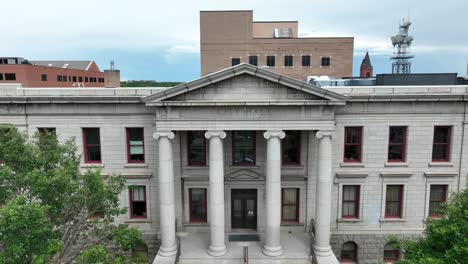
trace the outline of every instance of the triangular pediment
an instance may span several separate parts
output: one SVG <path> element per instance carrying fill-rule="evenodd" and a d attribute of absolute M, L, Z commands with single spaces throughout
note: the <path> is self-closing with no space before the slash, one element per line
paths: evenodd
<path fill-rule="evenodd" d="M 246 169 L 241 169 L 236 171 L 235 171 L 226 175 L 226 180 L 263 180 L 264 178 L 258 173 L 254 171 Z"/>
<path fill-rule="evenodd" d="M 148 104 L 160 102 L 162 105 L 169 102 L 178 103 L 200 103 L 207 102 L 211 103 L 216 102 L 230 103 L 241 102 L 295 102 L 293 101 L 308 102 L 343 103 L 349 99 L 347 97 L 316 86 L 281 75 L 249 64 L 241 64 L 203 77 L 197 80 L 182 84 L 165 90 L 142 99 Z"/>

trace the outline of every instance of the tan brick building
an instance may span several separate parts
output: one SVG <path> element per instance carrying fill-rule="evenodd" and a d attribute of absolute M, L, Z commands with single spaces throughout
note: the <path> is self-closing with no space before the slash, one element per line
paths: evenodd
<path fill-rule="evenodd" d="M 243 62 L 250 63 L 287 76 L 301 80 L 305 80 L 308 75 L 325 75 L 339 78 L 352 76 L 353 50 L 354 37 L 306 38 L 300 38 L 298 34 L 298 21 L 253 21 L 253 11 L 200 11 L 201 76 L 203 76 Z"/>

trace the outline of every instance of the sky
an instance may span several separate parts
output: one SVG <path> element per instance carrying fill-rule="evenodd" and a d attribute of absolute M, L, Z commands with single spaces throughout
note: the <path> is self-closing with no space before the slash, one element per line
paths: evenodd
<path fill-rule="evenodd" d="M 412 23 L 410 34 L 415 38 L 411 50 L 414 56 L 412 72 L 455 72 L 461 75 L 466 75 L 468 56 L 468 5 L 465 0 L 391 0 L 211 0 L 173 0 L 169 1 L 151 0 L 81 0 L 77 1 L 57 0 L 19 0 L 11 1 L 1 0 L 1 10 L 9 10 L 0 16 L 1 33 L 0 38 L 0 57 L 11 56 L 23 57 L 32 60 L 95 60 L 102 70 L 108 68 L 110 60 L 114 60 L 123 80 L 189 81 L 200 77 L 199 16 L 199 10 L 254 10 L 254 20 L 299 20 L 299 35 L 305 37 L 354 37 L 354 57 L 353 74 L 358 76 L 360 64 L 366 51 L 370 53 L 375 74 L 392 72 L 389 58 L 393 51 L 389 36 L 397 34 L 400 21 L 409 17 Z"/>

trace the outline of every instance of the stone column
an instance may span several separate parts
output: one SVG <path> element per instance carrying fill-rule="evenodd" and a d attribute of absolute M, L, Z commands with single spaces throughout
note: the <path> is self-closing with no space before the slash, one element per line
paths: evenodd
<path fill-rule="evenodd" d="M 159 141 L 159 191 L 160 213 L 160 221 L 161 245 L 158 254 L 166 257 L 175 255 L 177 252 L 176 231 L 175 226 L 175 206 L 174 183 L 173 153 L 171 140 L 175 137 L 174 133 L 170 131 L 163 131 L 152 134 L 154 138 Z"/>
<path fill-rule="evenodd" d="M 282 255 L 283 251 L 280 242 L 281 207 L 281 139 L 285 138 L 285 133 L 282 131 L 265 131 L 264 136 L 267 140 L 267 151 L 266 158 L 267 156 L 266 169 L 266 239 L 263 251 L 265 255 L 274 257 Z"/>
<path fill-rule="evenodd" d="M 333 132 L 331 131 L 317 131 L 316 136 L 319 140 L 318 171 L 318 176 L 316 198 L 316 221 L 314 251 L 317 263 L 330 264 L 328 263 L 338 264 L 338 261 L 332 251 L 330 244 L 330 229 L 331 207 L 332 172 L 332 144 L 331 139 Z"/>
<path fill-rule="evenodd" d="M 222 139 L 226 138 L 226 133 L 223 131 L 206 131 L 205 136 L 209 141 L 209 196 L 210 234 L 211 242 L 208 250 L 208 254 L 216 257 L 225 255 L 227 251 L 225 243 L 225 230 L 224 187 L 224 177 L 223 146 Z"/>

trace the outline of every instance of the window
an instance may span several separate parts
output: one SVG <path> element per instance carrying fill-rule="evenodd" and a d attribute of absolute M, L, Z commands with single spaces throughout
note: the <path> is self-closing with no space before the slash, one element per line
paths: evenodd
<path fill-rule="evenodd" d="M 358 185 L 344 185 L 343 187 L 342 200 L 342 218 L 359 218 L 359 213 L 360 191 L 360 186 Z"/>
<path fill-rule="evenodd" d="M 67 82 L 67 77 L 65 74 L 63 77 L 62 75 L 63 82 Z"/>
<path fill-rule="evenodd" d="M 88 82 L 88 77 L 85 77 L 84 80 L 86 82 Z"/>
<path fill-rule="evenodd" d="M 429 208 L 429 216 L 432 217 L 439 217 L 442 215 L 441 210 L 441 206 L 446 202 L 447 198 L 447 185 L 431 185 L 430 187 Z"/>
<path fill-rule="evenodd" d="M 56 128 L 54 127 L 39 127 L 37 128 L 40 135 L 47 133 L 54 134 L 56 134 Z"/>
<path fill-rule="evenodd" d="M 451 127 L 449 126 L 435 126 L 434 129 L 433 145 L 432 154 L 432 161 L 435 162 L 446 162 L 450 160 L 450 155 Z"/>
<path fill-rule="evenodd" d="M 16 79 L 16 74 L 14 73 L 5 73 L 5 80 L 8 81 L 15 81 Z"/>
<path fill-rule="evenodd" d="M 406 136 L 407 128 L 402 126 L 391 126 L 389 129 L 389 134 L 388 157 L 388 161 L 391 162 L 405 162 L 406 158 Z"/>
<path fill-rule="evenodd" d="M 282 212 L 281 210 L 282 221 L 293 222 L 298 222 L 299 220 L 299 189 L 295 188 L 283 188 L 282 191 Z"/>
<path fill-rule="evenodd" d="M 403 193 L 403 185 L 387 185 L 386 189 L 385 216 L 387 218 L 402 218 Z"/>
<path fill-rule="evenodd" d="M 284 58 L 284 66 L 288 67 L 292 67 L 293 65 L 293 56 L 291 55 L 285 55 Z"/>
<path fill-rule="evenodd" d="M 207 202 L 206 189 L 202 188 L 191 188 L 193 189 L 189 189 L 190 209 L 190 222 L 207 222 Z"/>
<path fill-rule="evenodd" d="M 344 161 L 347 162 L 361 162 L 362 156 L 362 127 L 345 127 L 345 131 L 344 154 Z"/>
<path fill-rule="evenodd" d="M 255 154 L 256 138 L 255 131 L 233 131 L 232 151 L 233 153 L 233 165 L 255 165 L 256 161 L 256 152 Z"/>
<path fill-rule="evenodd" d="M 249 64 L 257 66 L 258 64 L 258 56 L 249 56 Z"/>
<path fill-rule="evenodd" d="M 84 155 L 85 159 L 85 163 L 101 163 L 101 159 L 100 138 L 100 132 L 99 128 L 83 128 Z"/>
<path fill-rule="evenodd" d="M 302 58 L 302 66 L 310 66 L 310 57 L 311 59 L 310 55 L 303 55 Z"/>
<path fill-rule="evenodd" d="M 240 58 L 232 58 L 231 61 L 231 65 L 234 66 L 240 64 Z"/>
<path fill-rule="evenodd" d="M 147 216 L 146 195 L 146 187 L 144 186 L 133 186 L 129 188 L 130 202 L 130 218 L 146 218 Z"/>
<path fill-rule="evenodd" d="M 326 67 L 330 66 L 330 57 L 322 57 L 321 60 L 321 66 L 325 66 Z"/>
<path fill-rule="evenodd" d="M 301 135 L 300 131 L 285 131 L 286 135 L 285 139 L 282 140 L 282 163 L 285 165 L 300 165 L 300 135 Z"/>
<path fill-rule="evenodd" d="M 275 67 L 275 56 L 267 56 L 266 61 L 266 65 L 270 67 Z"/>
<path fill-rule="evenodd" d="M 47 74 L 41 74 L 41 81 L 47 81 Z"/>
<path fill-rule="evenodd" d="M 357 262 L 357 246 L 354 242 L 348 241 L 342 245 L 341 252 L 340 261 L 343 262 Z"/>
<path fill-rule="evenodd" d="M 128 163 L 143 163 L 145 162 L 144 139 L 144 129 L 142 128 L 126 128 L 127 136 L 127 143 L 128 159 Z"/>
<path fill-rule="evenodd" d="M 78 79 L 79 82 L 83 82 L 83 77 L 81 76 L 79 76 Z"/>
<path fill-rule="evenodd" d="M 4 73 L 0 73 L 0 81 L 4 79 L 3 74 Z"/>
<path fill-rule="evenodd" d="M 77 82 L 77 76 L 73 76 L 72 78 L 73 82 Z"/>
<path fill-rule="evenodd" d="M 206 140 L 204 136 L 205 131 L 189 131 L 188 134 L 188 165 L 193 166 L 205 166 L 206 164 Z"/>
<path fill-rule="evenodd" d="M 71 82 L 71 76 L 68 76 L 68 82 Z M 65 77 L 64 75 L 65 79 L 64 81 L 66 81 L 67 77 L 66 79 L 66 75 Z"/>
<path fill-rule="evenodd" d="M 394 243 L 388 243 L 385 245 L 384 252 L 384 263 L 393 263 L 399 260 L 400 253 L 398 249 L 392 244 Z"/>

